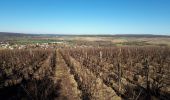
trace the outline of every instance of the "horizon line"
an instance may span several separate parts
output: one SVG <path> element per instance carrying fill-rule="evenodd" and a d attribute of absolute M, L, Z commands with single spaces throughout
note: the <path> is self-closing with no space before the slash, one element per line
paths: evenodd
<path fill-rule="evenodd" d="M 98 35 L 151 35 L 164 36 L 170 36 L 170 34 L 155 34 L 151 33 L 153 34 L 138 33 L 114 33 L 116 34 L 110 33 L 111 34 L 103 33 L 97 33 L 99 34 L 95 33 L 97 34 L 91 33 L 92 34 L 87 33 L 81 34 L 83 33 L 58 33 L 60 32 L 56 33 L 46 33 L 48 32 L 40 33 L 36 32 L 38 33 L 34 32 L 36 33 L 31 32 L 33 33 L 25 32 L 9 32 L 5 31 L 7 32 L 1 31 L 0 32 L 1 33 L 5 33 L 18 34 L 26 34 L 30 35 L 28 34 L 33 35 L 83 35 L 81 36 L 86 35 L 92 35 L 90 36 Z"/>

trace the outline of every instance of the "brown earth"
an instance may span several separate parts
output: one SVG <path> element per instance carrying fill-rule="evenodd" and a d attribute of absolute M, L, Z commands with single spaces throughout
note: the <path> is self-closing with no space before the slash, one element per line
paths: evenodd
<path fill-rule="evenodd" d="M 81 95 L 81 91 L 76 87 L 78 87 L 77 83 L 74 79 L 73 75 L 70 74 L 70 70 L 65 63 L 65 62 L 60 53 L 57 50 L 57 56 L 56 60 L 57 60 L 55 76 L 55 83 L 59 83 L 60 85 L 59 97 L 56 98 L 56 100 L 80 100 L 81 98 L 80 99 Z"/>

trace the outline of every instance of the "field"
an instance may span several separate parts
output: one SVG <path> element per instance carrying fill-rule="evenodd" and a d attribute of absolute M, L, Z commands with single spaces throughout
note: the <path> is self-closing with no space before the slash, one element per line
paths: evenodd
<path fill-rule="evenodd" d="M 150 35 L 138 36 L 134 35 L 122 36 L 59 36 L 34 35 L 29 36 L 21 34 L 18 34 L 13 37 L 5 36 L 1 37 L 0 62 L 0 99 L 3 100 L 70 100 L 170 100 L 170 37 L 166 36 L 154 36 Z"/>

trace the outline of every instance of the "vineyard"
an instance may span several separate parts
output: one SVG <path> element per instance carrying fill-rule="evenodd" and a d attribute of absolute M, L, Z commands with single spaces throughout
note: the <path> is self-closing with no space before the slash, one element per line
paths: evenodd
<path fill-rule="evenodd" d="M 33 100 L 43 99 L 52 98 L 52 96 L 51 96 L 54 90 L 55 84 L 51 84 L 53 83 L 51 78 L 49 77 L 54 73 L 53 71 L 55 67 L 55 54 L 54 50 L 45 50 L 47 51 L 39 50 L 1 50 L 0 53 L 0 98 L 3 99 L 23 99 L 25 98 Z"/>
<path fill-rule="evenodd" d="M 43 50 L 39 49 L 21 50 L 0 50 L 0 99 L 11 100 L 17 99 L 36 100 L 103 100 L 170 100 L 170 47 L 146 46 L 128 46 L 126 47 L 104 47 L 96 48 L 98 47 L 74 48 L 66 48 L 54 50 L 52 49 Z"/>
<path fill-rule="evenodd" d="M 92 90 L 93 92 L 98 91 L 99 93 L 99 90 L 95 90 L 96 88 L 94 90 L 90 89 L 95 87 L 94 86 L 90 86 L 90 84 L 98 79 L 100 79 L 106 86 L 112 88 L 116 93 L 118 97 L 119 95 L 122 99 L 139 100 L 137 99 L 143 100 L 156 98 L 159 99 L 166 100 L 170 99 L 170 48 L 164 47 L 115 47 L 111 48 L 87 48 L 68 49 L 62 52 L 69 66 L 73 66 L 70 68 L 73 69 L 73 73 L 75 74 L 77 80 L 80 81 L 80 85 L 81 89 L 82 90 L 86 92 L 88 98 L 93 98 Z M 74 62 L 79 62 L 80 69 L 75 68 Z M 77 71 L 76 70 L 80 70 L 80 73 Z M 85 73 L 88 69 L 89 72 Z M 92 76 L 94 77 L 96 78 L 92 78 Z"/>

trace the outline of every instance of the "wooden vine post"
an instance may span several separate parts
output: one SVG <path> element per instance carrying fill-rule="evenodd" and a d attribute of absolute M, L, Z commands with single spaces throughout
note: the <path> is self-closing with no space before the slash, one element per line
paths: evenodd
<path fill-rule="evenodd" d="M 100 60 L 102 63 L 102 58 L 103 54 L 102 56 L 102 51 L 100 51 Z"/>
<path fill-rule="evenodd" d="M 121 69 L 121 54 L 122 52 L 121 47 L 118 55 L 118 67 L 117 65 L 118 69 L 118 83 L 119 89 L 118 89 L 120 93 L 121 89 L 121 72 L 122 74 Z"/>

